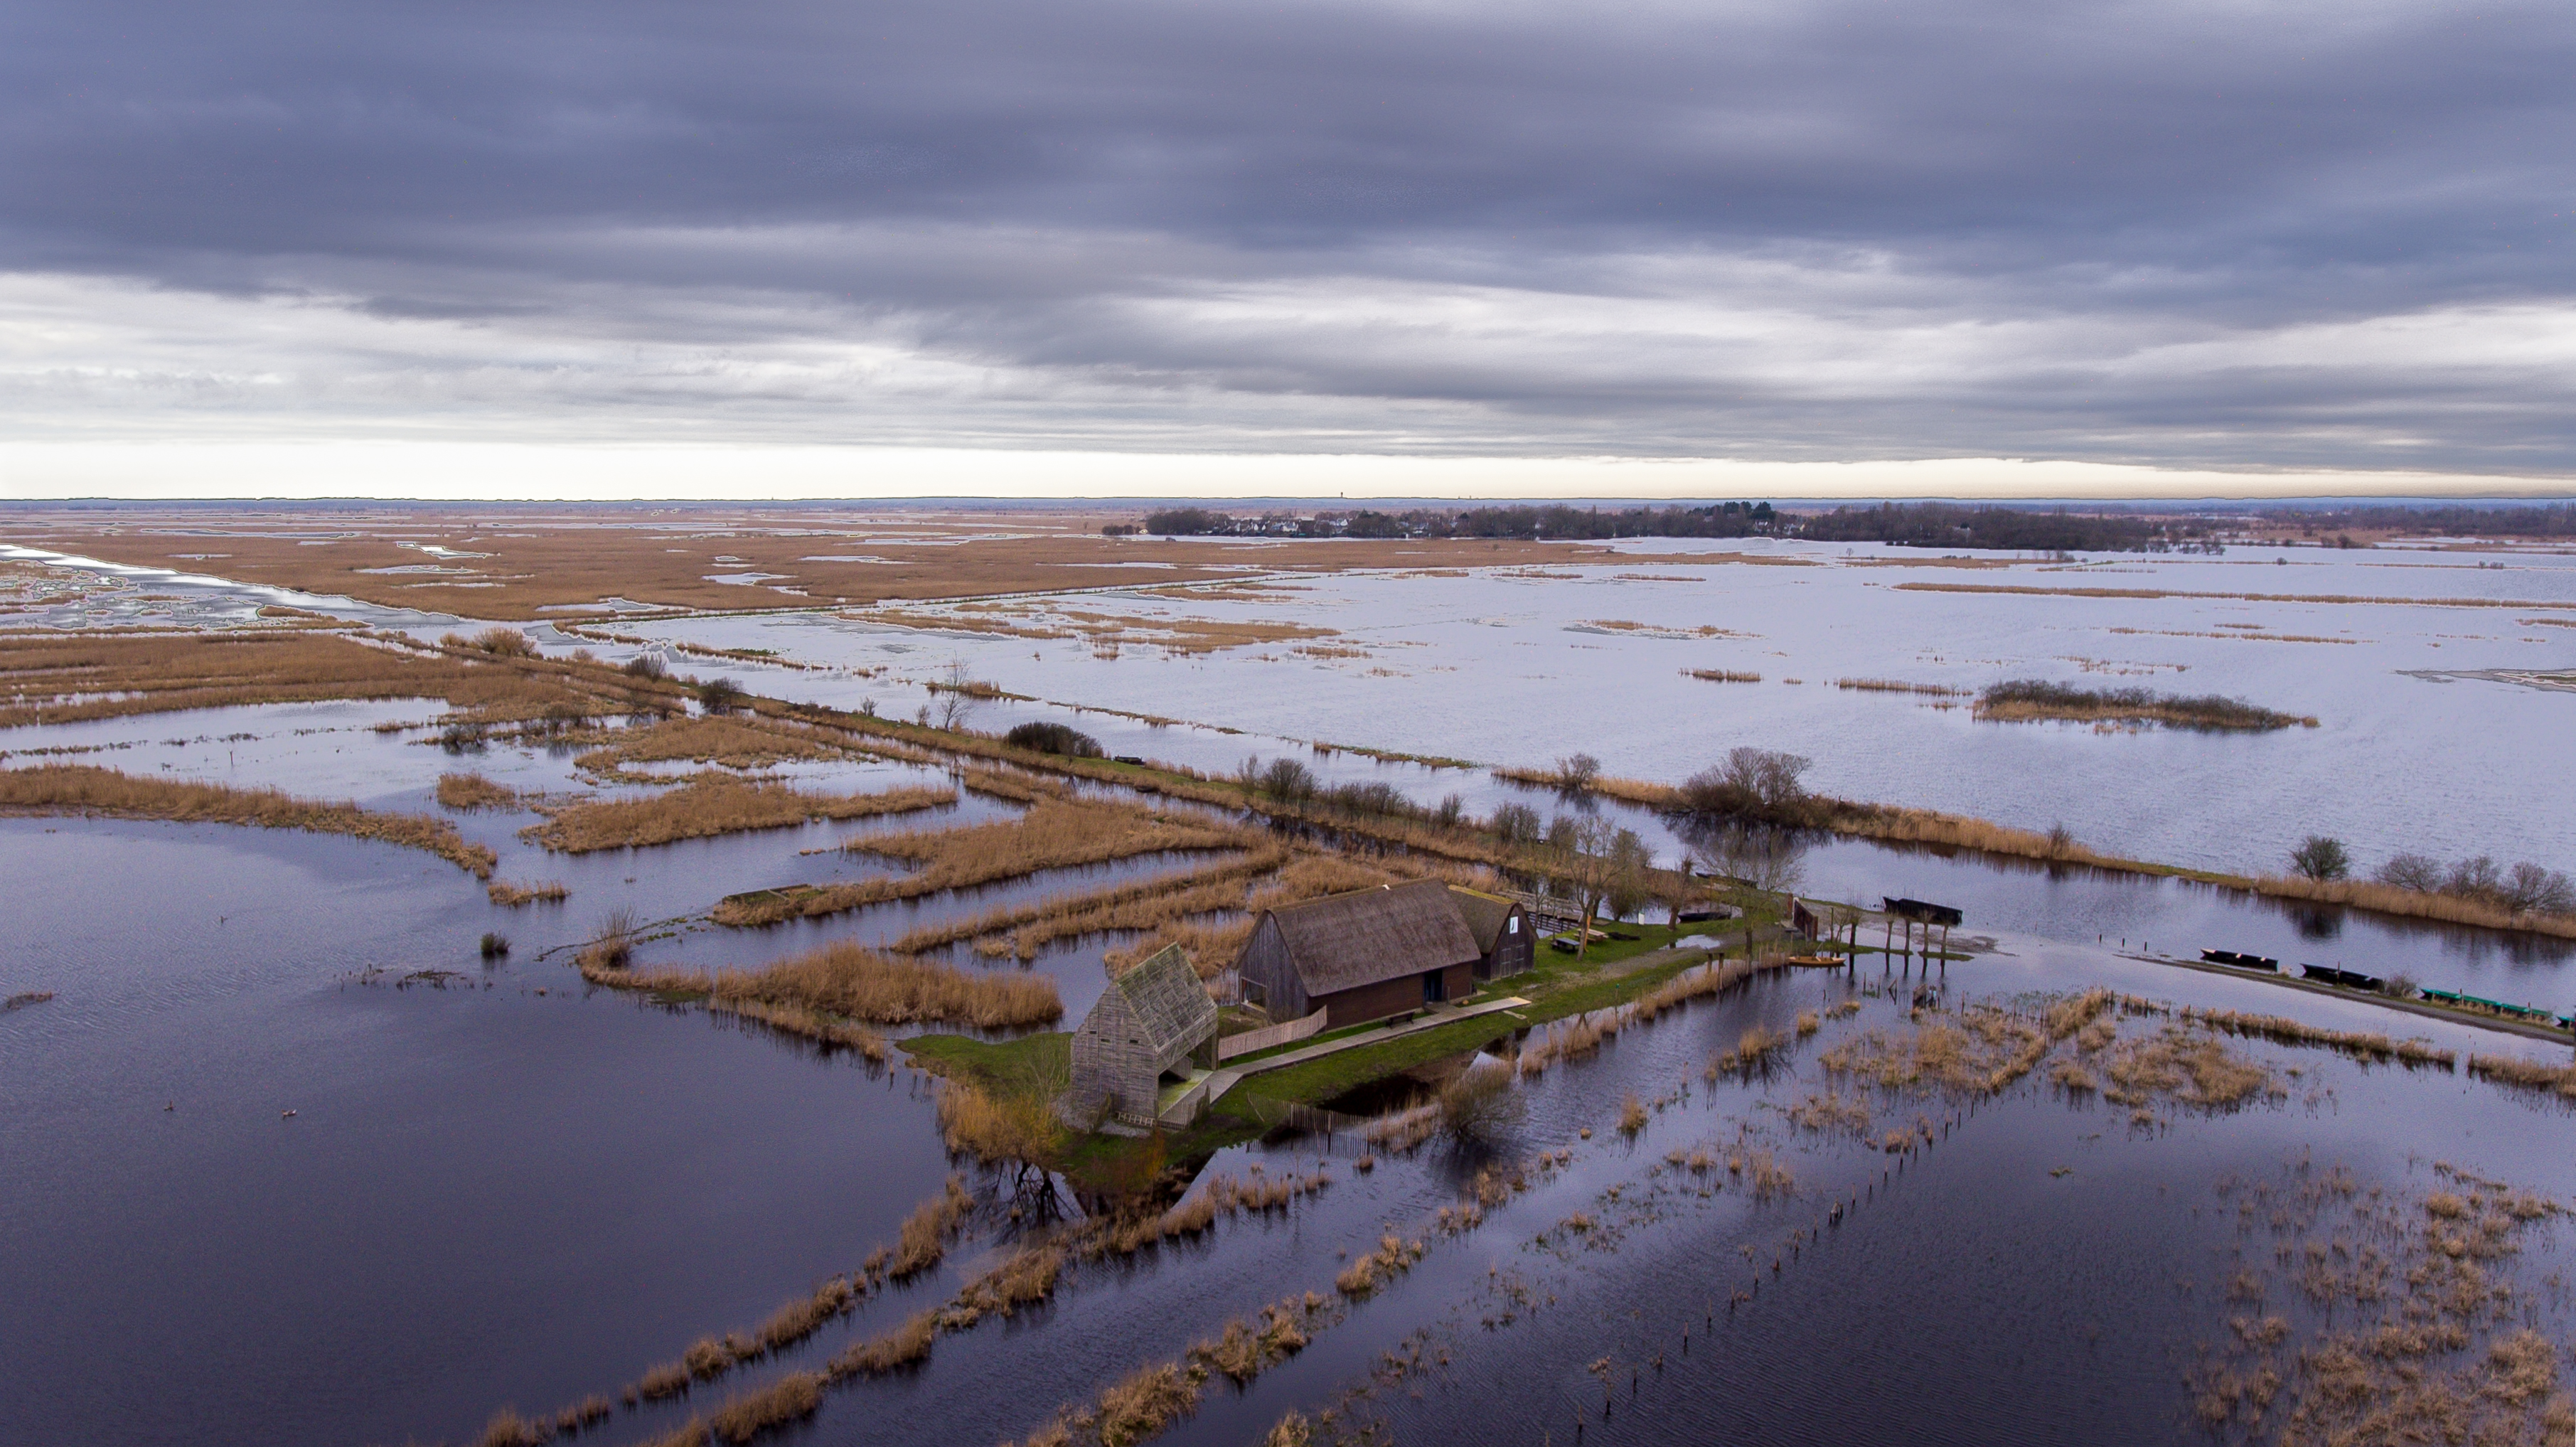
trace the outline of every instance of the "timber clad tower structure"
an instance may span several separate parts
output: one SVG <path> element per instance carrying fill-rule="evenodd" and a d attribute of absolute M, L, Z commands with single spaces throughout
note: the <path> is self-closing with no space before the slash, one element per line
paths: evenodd
<path fill-rule="evenodd" d="M 1074 1033 L 1071 1042 L 1072 1084 L 1064 1113 L 1077 1124 L 1089 1124 L 1105 1113 L 1149 1122 L 1155 1119 L 1164 1075 L 1186 1065 L 1203 1047 L 1212 1047 L 1218 1028 L 1218 1011 L 1179 945 L 1170 945 L 1114 980 Z"/>

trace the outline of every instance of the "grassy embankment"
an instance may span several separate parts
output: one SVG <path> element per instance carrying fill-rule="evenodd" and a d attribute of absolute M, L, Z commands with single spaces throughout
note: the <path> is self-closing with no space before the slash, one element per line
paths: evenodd
<path fill-rule="evenodd" d="M 427 816 L 370 812 L 349 801 L 336 803 L 299 799 L 275 789 L 239 789 L 224 785 L 132 776 L 95 766 L 54 764 L 0 771 L 0 812 L 43 815 L 93 815 L 292 829 L 377 840 L 431 852 L 484 880 L 490 878 L 497 858 L 488 847 L 466 842 L 448 821 Z"/>
<path fill-rule="evenodd" d="M 951 787 L 908 787 L 873 793 L 842 794 L 804 791 L 782 782 L 757 782 L 717 773 L 696 777 L 677 788 L 650 798 L 585 802 L 555 808 L 546 822 L 523 830 L 521 836 L 554 852 L 576 854 L 787 827 L 823 820 L 842 821 L 919 811 L 955 804 L 959 794 Z"/>

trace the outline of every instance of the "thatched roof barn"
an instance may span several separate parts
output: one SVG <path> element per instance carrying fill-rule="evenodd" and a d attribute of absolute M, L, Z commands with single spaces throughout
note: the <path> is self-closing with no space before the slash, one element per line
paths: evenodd
<path fill-rule="evenodd" d="M 1217 1036 L 1219 1014 L 1190 963 L 1178 945 L 1169 946 L 1114 979 L 1071 1037 L 1072 1087 L 1066 1102 L 1066 1115 L 1085 1124 L 1108 1114 L 1152 1122 L 1164 1075 L 1181 1067 Z"/>
<path fill-rule="evenodd" d="M 1262 913 L 1238 965 L 1246 998 L 1263 1006 L 1275 1022 L 1300 1018 L 1318 1009 L 1328 1010 L 1327 1029 L 1381 1018 L 1470 994 L 1475 966 L 1485 957 L 1446 884 L 1431 880 L 1332 895 Z"/>
<path fill-rule="evenodd" d="M 1482 954 L 1473 972 L 1480 981 L 1502 978 L 1527 970 L 1533 964 L 1535 932 L 1522 905 L 1506 897 L 1452 885 L 1449 894 Z"/>

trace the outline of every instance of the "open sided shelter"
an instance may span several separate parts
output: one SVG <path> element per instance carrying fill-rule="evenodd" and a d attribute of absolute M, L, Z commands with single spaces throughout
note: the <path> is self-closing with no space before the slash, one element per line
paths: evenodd
<path fill-rule="evenodd" d="M 1089 1122 L 1104 1113 L 1150 1120 L 1154 1118 L 1164 1076 L 1181 1068 L 1204 1047 L 1211 1047 L 1218 1030 L 1218 1013 L 1181 948 L 1172 944 L 1113 980 L 1073 1034 L 1071 1042 L 1072 1085 L 1065 1111 L 1075 1121 Z"/>
<path fill-rule="evenodd" d="M 1444 882 L 1429 880 L 1332 895 L 1262 913 L 1238 965 L 1246 998 L 1263 1006 L 1274 1020 L 1295 1019 L 1320 1008 L 1327 1011 L 1327 1029 L 1381 1018 L 1471 993 L 1474 970 L 1484 955 Z"/>

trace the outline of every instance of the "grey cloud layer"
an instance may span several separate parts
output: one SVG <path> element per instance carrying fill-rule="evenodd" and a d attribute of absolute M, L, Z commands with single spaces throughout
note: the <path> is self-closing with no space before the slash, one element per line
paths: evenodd
<path fill-rule="evenodd" d="M 2565 471 L 2576 465 L 2576 269 L 2576 12 L 2563 5 L 1796 4 L 1708 7 L 1045 5 L 77 6 L 58 0 L 0 23 L 1 406 L 42 427 L 376 430 L 479 423 L 524 436 L 669 435 L 1116 445 L 1837 457 L 2005 453 L 2162 462 Z"/>

